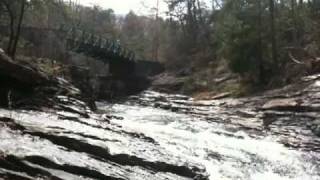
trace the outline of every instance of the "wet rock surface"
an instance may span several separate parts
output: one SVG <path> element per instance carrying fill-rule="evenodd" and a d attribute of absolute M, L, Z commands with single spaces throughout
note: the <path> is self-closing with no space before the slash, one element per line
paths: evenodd
<path fill-rule="evenodd" d="M 102 115 L 92 113 L 89 109 L 82 109 L 83 103 L 71 98 L 59 96 L 61 104 L 54 110 L 50 113 L 37 111 L 26 111 L 22 110 L 12 111 L 1 109 L 0 128 L 0 177 L 7 179 L 33 179 L 37 178 L 50 179 L 141 179 L 207 179 L 206 174 L 203 169 L 198 168 L 196 165 L 186 164 L 178 158 L 175 160 L 159 147 L 155 140 L 140 133 L 126 131 L 117 125 L 110 122 L 112 118 L 119 120 L 121 118 Z"/>
<path fill-rule="evenodd" d="M 268 92 L 260 96 L 236 99 L 230 98 L 200 101 L 186 96 L 165 94 L 151 91 L 147 91 L 119 103 L 111 104 L 103 102 L 97 103 L 99 113 L 92 112 L 87 105 L 74 96 L 58 95 L 54 98 L 55 105 L 51 108 L 30 110 L 14 110 L 0 109 L 0 177 L 4 179 L 143 179 L 153 180 L 170 179 L 174 180 L 185 179 L 288 179 L 320 179 L 320 140 L 318 136 L 319 124 L 318 102 L 320 102 L 320 84 L 317 76 L 306 78 L 299 84 Z"/>

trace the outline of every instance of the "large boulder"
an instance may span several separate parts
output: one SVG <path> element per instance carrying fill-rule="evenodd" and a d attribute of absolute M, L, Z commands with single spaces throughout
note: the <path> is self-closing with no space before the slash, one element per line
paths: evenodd
<path fill-rule="evenodd" d="M 10 82 L 0 82 L 3 83 L 7 83 L 11 84 L 15 83 L 20 86 L 20 84 L 33 86 L 37 85 L 42 84 L 49 81 L 49 78 L 43 73 L 32 67 L 13 60 L 3 52 L 0 51 L 0 78 L 2 78 L 2 81 L 8 80 L 9 81 L 10 79 Z"/>
<path fill-rule="evenodd" d="M 27 97 L 33 92 L 34 88 L 40 85 L 45 84 L 50 82 L 49 77 L 35 68 L 20 61 L 14 61 L 2 51 L 0 51 L 0 106 L 9 106 L 10 102 L 15 98 Z"/>

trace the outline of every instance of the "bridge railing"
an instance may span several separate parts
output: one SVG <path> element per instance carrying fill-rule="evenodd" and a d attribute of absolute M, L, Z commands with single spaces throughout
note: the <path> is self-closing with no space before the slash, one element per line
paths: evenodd
<path fill-rule="evenodd" d="M 59 29 L 62 31 L 67 32 L 67 47 L 79 53 L 83 53 L 90 56 L 97 58 L 102 58 L 106 60 L 114 59 L 128 61 L 135 61 L 135 56 L 134 52 L 126 48 L 121 46 L 120 42 L 117 40 L 113 40 L 92 34 L 82 30 L 73 27 L 71 28 L 70 28 L 63 27 Z"/>
<path fill-rule="evenodd" d="M 63 25 L 59 26 L 61 27 L 55 28 L 44 28 L 25 26 L 22 27 L 22 31 L 35 32 L 52 31 L 58 33 L 60 37 L 66 40 L 66 44 L 67 48 L 76 52 L 85 54 L 92 57 L 99 58 L 104 61 L 112 60 L 131 61 L 136 61 L 135 53 L 129 49 L 125 47 L 117 40 L 109 38 L 105 38 L 101 36 L 95 35 L 92 33 L 87 32 L 75 27 Z M 7 31 L 9 27 L 8 26 L 0 25 L 0 33 L 4 34 L 8 33 Z"/>

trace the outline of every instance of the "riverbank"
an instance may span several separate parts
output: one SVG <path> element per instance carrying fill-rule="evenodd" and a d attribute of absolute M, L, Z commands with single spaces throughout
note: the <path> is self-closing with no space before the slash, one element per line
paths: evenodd
<path fill-rule="evenodd" d="M 320 175 L 320 148 L 319 130 L 320 74 L 303 78 L 294 84 L 250 97 L 234 98 L 226 96 L 208 96 L 205 101 L 185 95 L 161 93 L 154 91 L 146 91 L 114 103 L 96 102 L 97 112 L 92 111 L 81 92 L 66 80 L 59 78 L 45 78 L 45 82 L 30 87 L 31 93 L 26 96 L 8 96 L 8 91 L 3 96 L 9 108 L 0 108 L 0 177 L 6 179 L 33 179 L 37 178 L 48 179 L 122 179 L 129 180 L 136 179 L 165 180 L 192 179 L 201 180 L 210 179 L 266 179 L 318 179 Z M 30 80 L 8 73 L 19 83 Z M 18 87 L 13 94 L 23 91 Z M 14 66 L 29 70 L 27 66 Z"/>
<path fill-rule="evenodd" d="M 256 112 L 254 116 L 261 115 L 261 120 L 260 125 L 263 125 L 265 129 L 270 129 L 269 125 L 279 124 L 278 125 L 284 124 L 283 129 L 291 125 L 286 125 L 286 123 L 295 125 L 296 126 L 302 126 L 314 132 L 314 134 L 319 135 L 320 126 L 318 121 L 320 108 L 318 103 L 320 98 L 319 91 L 320 93 L 319 75 L 308 76 L 303 77 L 292 84 L 280 88 L 258 93 L 254 95 L 237 98 L 233 97 L 232 93 L 226 92 L 218 94 L 214 93 L 208 93 L 198 94 L 192 99 L 198 102 L 205 102 L 207 103 L 212 101 L 212 104 L 207 104 L 208 106 L 212 105 L 227 106 L 231 112 L 233 108 L 242 107 L 245 109 L 249 108 Z M 166 109 L 171 109 L 175 110 L 179 104 L 166 100 L 160 103 L 159 107 L 163 107 Z M 248 113 L 239 111 L 241 112 L 238 113 L 246 115 Z M 248 122 L 243 122 L 243 124 L 251 124 Z M 159 100 L 163 100 L 163 98 L 159 98 Z M 215 103 L 220 102 L 220 105 Z M 251 116 L 249 112 L 248 116 Z"/>
<path fill-rule="evenodd" d="M 87 178 L 98 179 L 170 179 L 174 180 L 181 179 L 268 179 L 272 177 L 279 179 L 316 179 L 320 177 L 320 166 L 319 162 L 320 144 L 319 138 L 312 132 L 311 123 L 316 122 L 315 118 L 318 114 L 315 109 L 298 110 L 302 104 L 298 105 L 291 101 L 284 101 L 282 94 L 288 90 L 279 90 L 278 96 L 268 95 L 237 99 L 204 100 L 200 101 L 187 96 L 146 91 L 121 102 L 111 104 L 104 102 L 97 103 L 98 113 L 91 112 L 84 103 L 76 99 L 64 96 L 58 96 L 59 102 L 55 105 L 64 107 L 63 109 L 23 110 L 14 110 L 0 109 L 0 118 L 0 176 L 6 179 L 32 179 L 40 177 L 44 179 L 83 179 Z M 304 91 L 310 93 L 318 87 L 317 77 L 308 77 Z M 312 101 L 309 107 L 316 105 Z"/>
<path fill-rule="evenodd" d="M 151 88 L 156 91 L 161 92 L 177 94 L 183 94 L 187 95 L 192 96 L 198 99 L 208 99 L 214 96 L 219 96 L 222 94 L 228 94 L 228 96 L 237 97 L 247 95 L 252 93 L 253 89 L 249 87 L 249 84 L 242 83 L 240 76 L 231 72 L 227 64 L 220 62 L 218 63 L 210 64 L 204 67 L 202 66 L 197 68 L 191 69 L 185 68 L 177 70 L 168 70 L 163 73 L 153 77 L 153 80 Z"/>

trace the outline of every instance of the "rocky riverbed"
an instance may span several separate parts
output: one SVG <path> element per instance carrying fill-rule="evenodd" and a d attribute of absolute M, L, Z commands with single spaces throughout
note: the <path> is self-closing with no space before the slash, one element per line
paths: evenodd
<path fill-rule="evenodd" d="M 250 179 L 254 180 L 273 179 L 306 179 L 315 180 L 320 179 L 320 141 L 319 137 L 320 83 L 320 76 L 310 76 L 293 85 L 256 96 L 236 99 L 230 98 L 200 101 L 187 96 L 167 94 L 147 91 L 117 103 L 97 102 L 98 112 L 93 112 L 81 101 L 75 98 L 60 95 L 56 97 L 56 103 L 55 107 L 30 110 L 16 110 L 0 109 L 0 177 L 4 179 L 135 179 L 173 179 Z"/>

